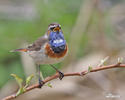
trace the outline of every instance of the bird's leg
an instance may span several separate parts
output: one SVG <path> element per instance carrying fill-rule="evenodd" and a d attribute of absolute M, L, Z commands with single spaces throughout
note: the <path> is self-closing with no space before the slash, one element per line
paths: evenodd
<path fill-rule="evenodd" d="M 44 82 L 42 81 L 40 69 L 40 65 L 38 65 L 38 75 L 39 87 L 40 88 L 43 86 Z"/>
<path fill-rule="evenodd" d="M 56 70 L 57 73 L 58 71 L 59 75 L 59 78 L 61 81 L 64 76 L 65 75 L 54 66 L 55 65 L 50 64 L 50 66 Z"/>

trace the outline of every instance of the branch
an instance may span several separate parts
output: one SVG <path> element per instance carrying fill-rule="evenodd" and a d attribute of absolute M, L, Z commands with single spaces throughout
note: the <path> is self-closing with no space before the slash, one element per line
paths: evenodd
<path fill-rule="evenodd" d="M 125 67 L 125 64 L 117 63 L 118 64 L 103 66 L 94 68 L 90 70 L 84 70 L 80 72 L 71 73 L 67 73 L 63 75 L 65 76 L 83 76 L 89 73 L 94 72 L 95 72 L 108 69 L 115 68 L 120 68 Z M 44 84 L 59 77 L 59 75 L 57 72 L 56 74 L 49 77 L 44 80 Z M 23 93 L 27 92 L 36 88 L 39 88 L 39 84 L 35 84 L 33 85 L 32 85 L 26 88 L 26 89 Z M 11 100 L 17 97 L 16 94 L 14 94 L 9 96 L 8 96 L 2 99 L 3 100 Z"/>

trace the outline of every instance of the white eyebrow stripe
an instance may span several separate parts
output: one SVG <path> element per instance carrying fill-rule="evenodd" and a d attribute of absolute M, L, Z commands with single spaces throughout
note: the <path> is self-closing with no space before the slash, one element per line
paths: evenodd
<path fill-rule="evenodd" d="M 56 25 L 53 26 L 56 27 Z"/>

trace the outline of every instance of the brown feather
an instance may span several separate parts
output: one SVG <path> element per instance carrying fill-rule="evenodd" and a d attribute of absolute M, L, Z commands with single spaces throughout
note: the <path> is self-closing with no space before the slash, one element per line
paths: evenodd
<path fill-rule="evenodd" d="M 22 48 L 20 49 L 18 49 L 10 51 L 11 52 L 27 52 L 28 50 L 29 49 Z"/>
<path fill-rule="evenodd" d="M 31 46 L 28 46 L 28 50 L 31 51 L 38 51 L 42 48 L 40 47 L 43 46 L 47 41 L 48 43 L 48 39 L 43 36 L 43 37 L 38 38 Z"/>

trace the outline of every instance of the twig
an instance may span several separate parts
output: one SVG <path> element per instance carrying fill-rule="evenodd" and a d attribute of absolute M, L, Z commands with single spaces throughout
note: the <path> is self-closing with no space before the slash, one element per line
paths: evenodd
<path fill-rule="evenodd" d="M 115 68 L 120 68 L 125 67 L 125 64 L 117 63 L 118 64 L 104 66 L 100 67 L 92 68 L 94 69 L 89 70 L 89 73 L 94 72 L 95 72 L 108 69 Z M 65 76 L 83 76 L 87 74 L 88 74 L 88 70 L 84 70 L 80 72 L 71 73 L 67 73 L 63 75 Z M 49 77 L 44 80 L 44 84 L 59 77 L 59 74 L 58 73 L 54 75 Z M 32 85 L 26 88 L 25 92 L 22 93 L 24 93 L 36 88 L 39 88 L 39 84 L 35 84 L 33 85 Z M 16 98 L 16 94 L 15 94 L 8 96 L 2 99 L 3 100 L 11 100 L 15 98 Z"/>

